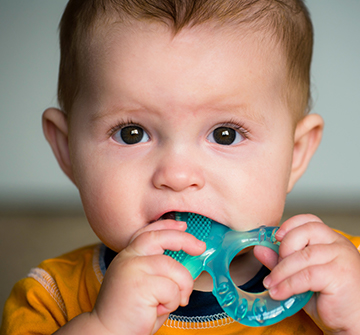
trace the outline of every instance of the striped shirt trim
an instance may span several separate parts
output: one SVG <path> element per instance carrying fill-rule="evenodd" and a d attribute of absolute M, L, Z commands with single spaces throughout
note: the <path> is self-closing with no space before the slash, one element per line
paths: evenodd
<path fill-rule="evenodd" d="M 58 287 L 54 279 L 48 272 L 43 269 L 39 268 L 34 268 L 30 270 L 30 273 L 26 276 L 34 279 L 44 287 L 44 288 L 54 300 L 57 304 L 62 313 L 66 320 L 68 320 L 68 317 L 64 302 L 61 295 Z"/>
<path fill-rule="evenodd" d="M 102 283 L 105 275 L 106 269 L 104 258 L 106 247 L 104 244 L 98 244 L 94 249 L 93 255 L 93 259 L 92 263 L 93 265 L 93 269 L 98 280 L 101 285 Z"/>
<path fill-rule="evenodd" d="M 190 317 L 178 316 L 170 314 L 169 318 L 168 318 L 164 324 L 165 327 L 187 330 L 194 329 L 198 330 L 203 329 L 207 329 L 220 327 L 228 325 L 235 322 L 232 318 L 231 318 L 225 313 L 220 313 L 214 315 Z"/>

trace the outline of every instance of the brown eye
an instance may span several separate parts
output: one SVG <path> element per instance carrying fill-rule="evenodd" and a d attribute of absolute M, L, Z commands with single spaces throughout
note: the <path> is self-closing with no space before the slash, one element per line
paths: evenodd
<path fill-rule="evenodd" d="M 239 132 L 232 128 L 223 126 L 217 128 L 208 136 L 208 140 L 211 142 L 216 143 L 222 145 L 229 145 L 236 144 L 242 141 L 244 138 Z"/>
<path fill-rule="evenodd" d="M 114 140 L 122 144 L 131 145 L 132 145 L 139 143 L 146 142 L 150 139 L 149 138 L 148 134 L 139 126 L 134 125 L 130 125 L 122 128 L 116 132 L 113 136 Z"/>

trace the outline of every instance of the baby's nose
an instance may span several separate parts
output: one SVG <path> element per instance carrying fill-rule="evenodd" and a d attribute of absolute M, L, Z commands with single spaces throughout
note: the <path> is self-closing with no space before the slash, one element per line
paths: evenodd
<path fill-rule="evenodd" d="M 194 190 L 203 188 L 205 183 L 204 172 L 200 165 L 196 162 L 192 162 L 188 159 L 177 159 L 175 160 L 170 157 L 168 157 L 160 161 L 155 172 L 153 176 L 153 184 L 156 188 L 161 189 L 170 189 L 176 192 L 180 192 L 189 189 L 194 189 Z"/>

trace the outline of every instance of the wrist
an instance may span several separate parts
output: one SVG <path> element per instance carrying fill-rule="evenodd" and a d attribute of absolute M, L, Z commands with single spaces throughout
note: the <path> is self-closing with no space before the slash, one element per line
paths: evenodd
<path fill-rule="evenodd" d="M 55 333 L 56 335 L 71 334 L 76 334 L 80 335 L 82 334 L 91 335 L 96 334 L 109 335 L 113 335 L 101 322 L 95 313 L 84 313 L 79 315 L 67 323 L 62 327 Z"/>

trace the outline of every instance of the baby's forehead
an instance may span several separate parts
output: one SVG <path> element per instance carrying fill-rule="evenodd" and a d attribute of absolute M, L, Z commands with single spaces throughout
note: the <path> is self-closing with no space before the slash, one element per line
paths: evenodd
<path fill-rule="evenodd" d="M 180 43 L 188 43 L 191 47 L 191 42 L 200 43 L 209 36 L 221 36 L 221 40 L 214 38 L 209 44 L 209 49 L 216 44 L 220 46 L 219 41 L 225 45 L 233 44 L 234 45 L 238 44 L 245 39 L 250 39 L 258 43 L 257 48 L 271 48 L 273 54 L 277 54 L 279 57 L 284 56 L 281 45 L 269 30 L 244 26 L 246 25 L 237 26 L 233 24 L 229 25 L 221 24 L 212 21 L 192 26 L 186 26 L 182 29 L 176 32 L 173 27 L 158 21 L 129 19 L 129 21 L 123 22 L 117 22 L 113 24 L 104 24 L 88 35 L 85 51 L 88 56 L 95 57 L 100 53 L 106 53 L 115 44 L 121 45 L 126 49 L 128 41 L 132 44 L 137 43 L 145 43 L 141 40 L 137 41 L 136 37 L 145 36 L 150 44 L 154 39 L 173 45 L 180 41 Z"/>
<path fill-rule="evenodd" d="M 174 57 L 172 64 L 164 63 L 164 66 L 175 66 L 178 60 L 176 50 L 182 51 L 187 48 L 190 52 L 182 55 L 180 62 L 192 57 L 195 50 L 199 49 L 207 57 L 211 57 L 215 60 L 217 55 L 220 60 L 227 51 L 229 59 L 234 58 L 240 60 L 249 55 L 260 58 L 265 62 L 273 62 L 267 69 L 269 73 L 277 69 L 283 70 L 285 66 L 277 67 L 279 63 L 285 64 L 284 53 L 280 45 L 274 41 L 272 34 L 262 31 L 243 28 L 237 29 L 233 26 L 221 26 L 211 23 L 206 23 L 194 26 L 188 26 L 175 33 L 172 28 L 160 22 L 131 20 L 131 22 L 108 25 L 103 25 L 101 29 L 97 29 L 89 39 L 83 56 L 84 64 L 88 61 L 93 64 L 87 69 L 91 71 L 93 65 L 98 66 L 111 60 L 112 64 L 117 64 L 130 58 L 141 59 L 141 54 L 145 51 L 150 58 L 157 52 L 164 54 L 169 53 Z M 113 60 L 111 53 L 117 49 L 121 50 L 120 56 Z"/>
<path fill-rule="evenodd" d="M 203 110 L 205 106 L 220 111 L 239 109 L 234 107 L 244 103 L 237 98 L 244 95 L 248 85 L 256 83 L 253 90 L 259 93 L 259 98 L 265 95 L 261 92 L 269 89 L 271 93 L 271 100 L 279 100 L 279 87 L 284 85 L 284 72 L 282 67 L 276 66 L 266 66 L 268 61 L 279 65 L 279 61 L 272 60 L 277 52 L 266 47 L 260 38 L 257 43 L 252 35 L 246 34 L 241 37 L 234 36 L 232 32 L 221 30 L 216 31 L 201 27 L 193 27 L 185 28 L 174 37 L 169 28 L 152 26 L 146 30 L 142 22 L 138 30 L 136 25 L 122 29 L 118 27 L 104 38 L 97 37 L 98 45 L 93 49 L 97 55 L 91 60 L 85 77 L 91 79 L 84 81 L 83 86 L 92 82 L 91 95 L 101 94 L 101 89 L 110 92 L 119 89 L 117 96 L 130 96 L 139 98 L 145 93 L 153 97 L 146 101 L 147 106 L 155 106 L 160 98 L 170 92 L 169 104 L 175 109 L 182 107 L 186 110 Z M 248 75 L 247 83 L 240 79 L 238 73 Z M 162 92 L 154 90 L 155 86 L 162 87 Z M 252 112 L 241 106 L 242 111 Z M 262 118 L 263 114 L 257 113 L 258 117 Z M 169 86 L 177 88 L 171 91 Z M 198 92 L 195 97 L 193 92 Z M 243 94 L 238 95 L 239 90 Z"/>
<path fill-rule="evenodd" d="M 287 68 L 284 50 L 268 31 L 243 27 L 239 29 L 233 25 L 225 26 L 212 23 L 205 23 L 200 25 L 184 27 L 181 31 L 175 33 L 172 28 L 161 22 L 156 22 L 145 20 L 139 21 L 133 19 L 125 23 L 119 22 L 111 24 L 105 24 L 95 31 L 89 40 L 88 45 L 85 49 L 86 53 L 83 58 L 84 62 L 81 66 L 84 74 L 82 78 L 89 82 L 94 82 L 94 76 L 97 75 L 95 69 L 102 67 L 111 68 L 115 63 L 122 62 L 126 62 L 130 59 L 136 60 L 136 51 L 131 51 L 130 49 L 137 45 L 141 48 L 150 46 L 154 41 L 173 46 L 177 44 L 188 44 L 189 52 L 191 50 L 206 39 L 208 44 L 208 49 L 215 48 L 221 50 L 230 45 L 235 47 L 243 41 L 248 40 L 252 41 L 252 49 L 248 48 L 238 51 L 237 56 L 239 60 L 242 56 L 242 53 L 249 53 L 260 54 L 263 61 L 268 63 L 267 72 L 271 75 L 277 72 L 276 76 L 279 78 L 278 85 L 288 87 L 289 82 L 285 80 Z M 123 53 L 121 58 L 112 59 L 111 56 L 112 49 L 117 46 L 124 50 L 130 50 L 129 53 Z M 175 66 L 169 63 L 164 63 L 164 67 Z M 84 85 L 84 80 L 81 80 L 80 86 Z M 194 73 L 197 68 L 193 68 Z"/>

